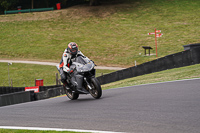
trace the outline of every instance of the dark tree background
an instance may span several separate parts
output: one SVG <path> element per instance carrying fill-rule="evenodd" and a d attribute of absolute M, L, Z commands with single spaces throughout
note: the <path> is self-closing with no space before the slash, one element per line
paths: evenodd
<path fill-rule="evenodd" d="M 98 0 L 90 0 L 90 4 L 91 6 L 95 6 L 100 4 L 100 1 Z"/>
<path fill-rule="evenodd" d="M 0 0 L 0 14 L 4 14 L 2 13 L 6 10 L 17 10 L 20 5 L 21 9 L 26 9 L 41 8 L 52 7 L 56 8 L 56 4 L 59 3 L 61 3 L 61 7 L 64 8 L 66 8 L 75 5 L 86 3 L 90 5 L 91 6 L 96 6 L 100 4 L 102 2 L 110 2 L 121 1 L 119 0 Z M 121 0 L 123 1 L 125 0 Z"/>

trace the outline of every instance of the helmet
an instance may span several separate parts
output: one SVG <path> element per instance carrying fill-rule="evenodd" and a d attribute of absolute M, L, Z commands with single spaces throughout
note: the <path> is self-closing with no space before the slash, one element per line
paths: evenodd
<path fill-rule="evenodd" d="M 71 42 L 68 44 L 68 48 L 67 48 L 70 54 L 72 55 L 76 55 L 78 50 L 78 46 L 75 42 Z"/>

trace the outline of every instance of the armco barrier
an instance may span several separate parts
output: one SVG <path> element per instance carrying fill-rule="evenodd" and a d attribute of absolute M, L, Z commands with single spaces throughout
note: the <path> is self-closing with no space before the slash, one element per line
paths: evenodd
<path fill-rule="evenodd" d="M 185 66 L 192 65 L 200 63 L 200 47 L 197 47 L 195 48 L 181 52 L 174 54 L 169 55 L 146 63 L 136 66 L 121 70 L 111 73 L 98 77 L 97 78 L 99 81 L 101 85 L 129 78 L 138 76 L 151 73 L 169 69 L 181 67 Z"/>
<path fill-rule="evenodd" d="M 42 88 L 44 90 L 46 90 L 38 93 L 34 93 L 34 91 L 24 91 L 24 88 L 23 91 L 19 92 L 12 93 L 8 92 L 8 90 L 10 91 L 14 88 L 10 87 L 1 87 L 1 90 L 4 90 L 4 94 L 0 94 L 0 106 L 3 106 L 15 104 L 26 102 L 32 101 L 45 99 L 61 95 L 65 94 L 63 87 L 64 86 L 47 86 Z M 15 92 L 16 90 L 17 86 L 14 90 Z M 24 87 L 20 87 L 20 89 L 22 88 Z"/>
<path fill-rule="evenodd" d="M 64 86 L 60 86 L 60 87 L 53 88 L 49 88 L 48 90 L 37 93 L 35 93 L 34 99 L 37 100 L 47 99 L 48 98 L 57 96 L 65 94 L 63 87 Z"/>
<path fill-rule="evenodd" d="M 184 50 L 188 50 L 192 48 L 199 47 L 200 45 L 200 43 L 197 43 L 193 44 L 183 45 L 184 49 Z"/>
<path fill-rule="evenodd" d="M 193 63 L 193 64 L 197 64 L 200 63 L 200 47 L 196 48 L 194 48 L 190 50 L 191 52 L 191 56 L 193 60 L 192 59 Z"/>
<path fill-rule="evenodd" d="M 0 95 L 5 94 L 11 93 L 24 91 L 25 89 L 25 87 L 0 87 Z"/>
<path fill-rule="evenodd" d="M 54 88 L 61 87 L 61 85 L 54 85 L 50 86 L 39 86 L 39 91 L 42 92 L 40 91 L 45 91 L 51 88 Z"/>
<path fill-rule="evenodd" d="M 19 103 L 30 102 L 32 99 L 33 101 L 32 97 L 34 92 L 32 91 L 27 91 L 25 92 L 26 91 L 22 92 L 10 93 L 8 94 L 0 95 L 0 106 L 3 106 L 17 104 Z"/>
<path fill-rule="evenodd" d="M 25 87 L 0 87 L 0 95 L 5 94 L 12 93 L 16 92 L 25 91 Z M 39 86 L 39 91 L 42 92 L 40 91 L 45 91 L 49 89 L 50 88 L 56 88 L 61 86 L 59 85 L 53 85 L 51 86 Z"/>

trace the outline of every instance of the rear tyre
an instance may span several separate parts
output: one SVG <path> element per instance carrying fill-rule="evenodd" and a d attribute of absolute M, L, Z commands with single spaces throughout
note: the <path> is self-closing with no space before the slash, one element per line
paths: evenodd
<path fill-rule="evenodd" d="M 90 90 L 89 88 L 89 91 L 93 98 L 98 99 L 102 96 L 102 90 L 99 82 L 96 78 L 92 78 L 90 82 L 90 85 L 92 89 Z"/>
<path fill-rule="evenodd" d="M 69 99 L 74 100 L 78 99 L 79 95 L 78 93 L 73 93 L 71 89 L 69 90 L 65 89 L 66 94 Z"/>

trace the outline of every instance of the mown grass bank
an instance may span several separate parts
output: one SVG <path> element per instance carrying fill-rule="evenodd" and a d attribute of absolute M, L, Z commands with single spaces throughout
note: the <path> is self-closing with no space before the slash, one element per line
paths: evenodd
<path fill-rule="evenodd" d="M 0 58 L 17 59 L 42 60 L 45 61 L 59 61 L 63 52 L 66 47 L 68 42 L 74 41 L 78 43 L 82 52 L 97 63 L 97 65 L 114 66 L 119 66 L 128 67 L 133 65 L 135 60 L 140 64 L 157 58 L 155 55 L 149 56 L 144 56 L 144 51 L 142 46 L 149 46 L 153 47 L 152 53 L 155 54 L 155 50 L 154 35 L 147 35 L 147 33 L 154 31 L 154 28 L 161 30 L 164 35 L 160 38 L 158 38 L 158 57 L 160 57 L 174 53 L 179 52 L 183 50 L 183 45 L 200 42 L 199 34 L 200 24 L 199 26 L 200 18 L 200 7 L 199 9 L 200 1 L 196 0 L 191 1 L 187 0 L 140 0 L 130 1 L 130 0 L 121 4 L 103 4 L 100 6 L 90 7 L 86 5 L 75 6 L 70 8 L 57 11 L 34 13 L 12 14 L 0 16 Z"/>

